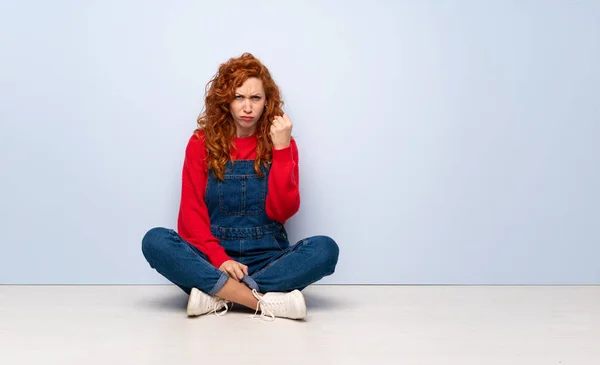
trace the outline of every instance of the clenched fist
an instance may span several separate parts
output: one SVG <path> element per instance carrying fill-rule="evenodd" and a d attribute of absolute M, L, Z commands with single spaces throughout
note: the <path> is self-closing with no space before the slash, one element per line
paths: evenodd
<path fill-rule="evenodd" d="M 219 269 L 220 270 L 228 274 L 232 278 L 238 281 L 242 280 L 244 275 L 248 275 L 248 268 L 247 266 L 233 260 L 228 260 L 221 265 Z"/>
<path fill-rule="evenodd" d="M 283 114 L 283 116 L 277 116 L 273 121 L 271 125 L 270 132 L 273 144 L 275 149 L 283 149 L 288 147 L 291 142 L 292 122 L 287 114 Z"/>

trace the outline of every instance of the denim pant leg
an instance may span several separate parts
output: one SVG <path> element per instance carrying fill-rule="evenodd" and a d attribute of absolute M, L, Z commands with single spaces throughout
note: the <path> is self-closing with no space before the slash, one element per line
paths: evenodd
<path fill-rule="evenodd" d="M 287 248 L 283 254 L 277 256 L 268 264 L 263 268 L 256 272 L 250 275 L 257 284 L 260 292 L 264 293 L 269 292 L 287 292 L 297 289 L 301 290 L 324 277 L 333 274 L 338 260 L 339 252 L 339 248 L 335 241 L 331 238 L 326 236 L 314 236 L 302 240 L 298 243 Z"/>
<path fill-rule="evenodd" d="M 142 251 L 150 266 L 170 281 L 189 294 L 192 288 L 194 287 L 208 294 L 213 295 L 220 291 L 228 279 L 228 275 L 215 268 L 207 259 L 205 255 L 195 247 L 182 239 L 174 230 L 165 228 L 154 228 L 147 232 L 142 241 Z"/>

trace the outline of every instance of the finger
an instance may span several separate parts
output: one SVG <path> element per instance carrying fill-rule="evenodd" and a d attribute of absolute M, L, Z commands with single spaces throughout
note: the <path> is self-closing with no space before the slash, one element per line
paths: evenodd
<path fill-rule="evenodd" d="M 243 276 L 242 277 L 239 273 L 239 269 L 235 268 L 232 268 L 230 277 L 239 282 Z"/>
<path fill-rule="evenodd" d="M 273 136 L 275 136 L 281 132 L 281 131 L 285 129 L 279 125 L 272 125 L 270 129 L 270 134 Z"/>
<path fill-rule="evenodd" d="M 235 267 L 234 269 L 236 276 L 238 280 L 238 281 L 243 279 L 243 274 L 239 267 Z"/>
<path fill-rule="evenodd" d="M 283 115 L 283 119 L 287 124 L 291 125 L 292 123 L 290 117 L 286 114 Z"/>
<path fill-rule="evenodd" d="M 250 275 L 248 273 L 248 266 L 245 265 L 244 264 L 242 269 L 246 276 Z"/>

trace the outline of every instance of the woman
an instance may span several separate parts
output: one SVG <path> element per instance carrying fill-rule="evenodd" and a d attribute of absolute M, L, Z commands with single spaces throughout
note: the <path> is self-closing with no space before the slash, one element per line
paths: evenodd
<path fill-rule="evenodd" d="M 251 54 L 246 53 L 219 66 L 218 72 L 208 84 L 205 99 L 205 112 L 197 119 L 198 126 L 187 145 L 182 176 L 182 189 L 177 231 L 165 228 L 152 228 L 143 238 L 142 251 L 150 266 L 189 294 L 187 312 L 190 317 L 212 312 L 223 315 L 228 309 L 228 303 L 234 302 L 256 310 L 261 309 L 261 316 L 301 319 L 306 316 L 306 306 L 301 290 L 333 272 L 337 263 L 339 250 L 335 241 L 327 236 L 313 236 L 290 245 L 284 223 L 298 211 L 300 203 L 299 188 L 298 151 L 295 140 L 291 137 L 292 121 L 283 113 L 280 93 L 267 68 Z"/>

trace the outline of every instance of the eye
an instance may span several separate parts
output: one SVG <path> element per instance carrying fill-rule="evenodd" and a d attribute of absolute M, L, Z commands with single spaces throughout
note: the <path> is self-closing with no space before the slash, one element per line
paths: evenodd
<path fill-rule="evenodd" d="M 260 100 L 261 98 L 261 96 L 253 96 L 252 99 L 255 100 Z"/>
<path fill-rule="evenodd" d="M 240 95 L 236 95 L 235 98 L 236 99 L 238 100 L 242 98 L 242 96 Z"/>

